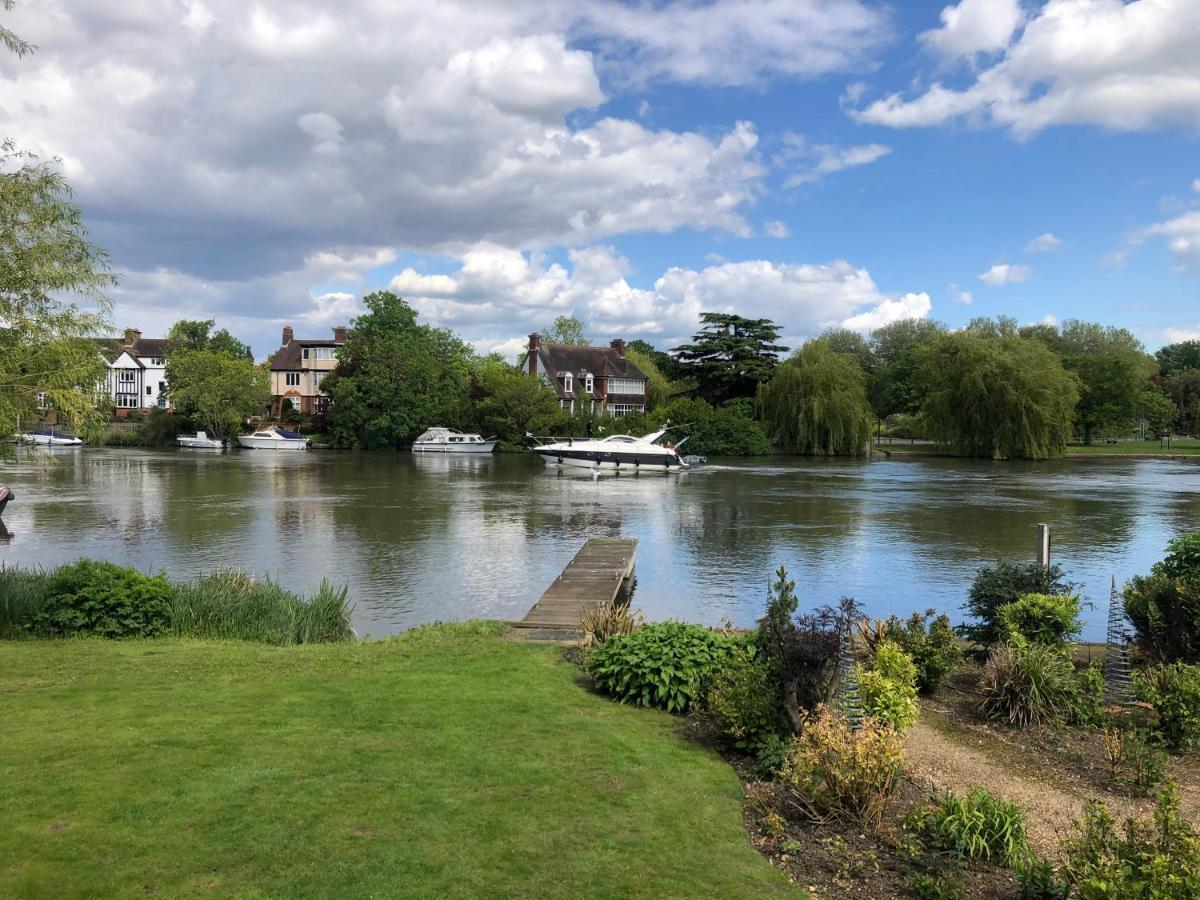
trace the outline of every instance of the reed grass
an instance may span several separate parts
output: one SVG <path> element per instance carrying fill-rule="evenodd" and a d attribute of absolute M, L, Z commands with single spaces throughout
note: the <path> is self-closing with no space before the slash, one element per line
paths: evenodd
<path fill-rule="evenodd" d="M 9 640 L 30 636 L 28 625 L 42 608 L 47 598 L 47 586 L 50 576 L 47 572 L 0 565 L 0 639 Z"/>

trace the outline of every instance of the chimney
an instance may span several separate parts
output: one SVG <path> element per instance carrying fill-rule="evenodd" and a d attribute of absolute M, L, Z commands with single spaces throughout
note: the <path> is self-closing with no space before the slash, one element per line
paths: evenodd
<path fill-rule="evenodd" d="M 140 340 L 141 336 L 141 331 L 134 328 L 126 328 L 124 332 L 124 342 L 126 346 L 132 346 Z"/>
<path fill-rule="evenodd" d="M 616 351 L 619 357 L 625 358 L 625 344 L 624 339 L 613 339 L 610 343 L 610 347 Z"/>
<path fill-rule="evenodd" d="M 341 343 L 345 343 L 348 338 L 348 330 L 346 326 L 337 326 L 333 328 L 334 340 Z"/>
<path fill-rule="evenodd" d="M 529 362 L 529 374 L 533 375 L 537 375 L 538 354 L 537 352 L 541 345 L 540 334 L 536 332 L 529 334 L 528 354 Z"/>
<path fill-rule="evenodd" d="M 289 344 L 294 338 L 293 326 L 287 325 L 282 328 L 282 338 L 281 343 L 285 346 Z"/>

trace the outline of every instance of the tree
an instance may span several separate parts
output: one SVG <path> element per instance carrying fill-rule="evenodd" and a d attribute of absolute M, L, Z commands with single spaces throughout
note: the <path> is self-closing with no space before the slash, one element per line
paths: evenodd
<path fill-rule="evenodd" d="M 713 404 L 740 397 L 754 397 L 760 384 L 769 381 L 778 363 L 778 356 L 789 349 L 775 343 L 779 337 L 779 327 L 767 319 L 749 319 L 731 314 L 708 312 L 700 314 L 701 330 L 693 336 L 693 342 L 672 349 L 682 376 L 694 379 L 701 396 Z"/>
<path fill-rule="evenodd" d="M 1154 367 L 1143 346 L 1128 330 L 1075 320 L 1068 320 L 1061 325 L 1057 351 L 1065 368 L 1077 377 L 1079 384 L 1079 399 L 1075 414 L 1076 430 L 1089 445 L 1096 431 L 1130 429 L 1137 418 L 1139 397 Z"/>
<path fill-rule="evenodd" d="M 552 326 L 545 329 L 542 335 L 542 340 L 546 343 L 556 343 L 583 346 L 590 345 L 585 333 L 586 325 L 576 317 L 558 316 Z"/>
<path fill-rule="evenodd" d="M 415 310 L 392 292 L 379 291 L 362 298 L 368 312 L 354 320 L 348 340 L 339 351 L 337 368 L 322 382 L 322 388 L 330 397 L 330 436 L 338 446 L 359 446 L 368 449 L 405 444 L 431 426 L 457 424 L 467 413 L 470 349 L 451 331 L 418 324 Z"/>
<path fill-rule="evenodd" d="M 668 353 L 658 350 L 646 340 L 636 339 L 626 343 L 626 352 L 632 351 L 652 361 L 660 373 L 668 380 L 674 380 L 679 377 L 676 368 L 676 362 Z"/>
<path fill-rule="evenodd" d="M 647 412 L 651 411 L 667 401 L 670 396 L 677 392 L 676 388 L 670 383 L 660 370 L 654 358 L 627 346 L 625 352 L 626 357 L 647 376 L 646 395 L 646 402 Z"/>
<path fill-rule="evenodd" d="M 1189 340 L 1163 346 L 1154 354 L 1159 367 L 1159 372 L 1163 377 L 1170 378 L 1188 372 L 1195 372 L 1200 371 L 1200 340 Z"/>
<path fill-rule="evenodd" d="M 1178 410 L 1172 398 L 1157 384 L 1152 381 L 1147 381 L 1138 395 L 1135 405 L 1135 417 L 1150 434 L 1172 429 L 1178 417 Z"/>
<path fill-rule="evenodd" d="M 1012 458 L 1042 459 L 1062 455 L 1070 434 L 1078 391 L 1075 378 L 1065 370 L 1057 357 L 1042 342 L 1017 336 L 989 337 L 963 331 L 940 335 L 921 347 L 914 377 L 916 389 L 924 398 L 921 412 L 927 433 L 947 450 L 956 455 L 999 459 Z"/>
<path fill-rule="evenodd" d="M 34 51 L 35 47 L 22 39 L 6 27 L 0 25 L 0 43 L 19 58 Z M 0 0 L 0 8 L 10 12 L 15 6 L 14 0 Z"/>
<path fill-rule="evenodd" d="M 870 343 L 860 333 L 839 328 L 825 331 L 816 339 L 822 342 L 831 350 L 836 353 L 848 354 L 854 357 L 860 368 L 870 381 L 874 372 L 875 364 L 874 354 Z"/>
<path fill-rule="evenodd" d="M 866 390 L 866 377 L 852 354 L 834 353 L 826 342 L 818 339 L 810 342 L 778 367 L 773 378 L 759 389 L 758 405 L 769 432 L 782 448 L 793 453 L 820 455 L 863 455 L 869 447 L 872 416 Z"/>
<path fill-rule="evenodd" d="M 237 432 L 245 418 L 261 413 L 270 400 L 270 374 L 266 368 L 254 366 L 253 361 L 242 356 L 234 356 L 222 350 L 200 349 L 185 346 L 172 348 L 166 356 L 166 371 L 171 399 L 177 414 L 189 419 L 212 436 L 220 438 Z"/>
<path fill-rule="evenodd" d="M 1186 372 L 1167 381 L 1165 387 L 1177 409 L 1176 427 L 1182 434 L 1200 434 L 1200 371 Z"/>
<path fill-rule="evenodd" d="M 510 445 L 524 445 L 527 433 L 538 431 L 538 423 L 549 421 L 559 414 L 559 406 L 554 391 L 539 378 L 532 377 L 501 359 L 489 357 L 477 361 L 471 376 L 475 399 L 474 418 L 484 433 L 498 437 L 501 441 Z"/>
<path fill-rule="evenodd" d="M 913 380 L 920 346 L 945 331 L 941 324 L 930 320 L 909 318 L 892 323 L 872 332 L 870 340 L 875 369 L 870 391 L 871 403 L 876 415 L 882 419 L 896 414 L 915 415 L 919 412 L 922 398 L 915 389 Z"/>
<path fill-rule="evenodd" d="M 197 350 L 207 350 L 222 353 L 233 358 L 242 358 L 253 361 L 253 354 L 251 348 L 233 336 L 225 329 L 212 333 L 215 322 L 211 320 L 181 320 L 175 323 L 168 332 L 167 337 L 172 343 L 167 352 L 168 356 L 173 349 L 182 348 Z"/>

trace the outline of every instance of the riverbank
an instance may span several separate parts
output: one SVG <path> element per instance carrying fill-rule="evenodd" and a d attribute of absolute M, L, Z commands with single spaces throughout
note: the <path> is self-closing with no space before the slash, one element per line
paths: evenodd
<path fill-rule="evenodd" d="M 739 779 L 717 755 L 686 736 L 677 717 L 617 705 L 586 690 L 559 647 L 512 642 L 501 625 L 477 623 L 419 630 L 393 640 L 277 648 L 255 644 L 172 640 L 109 642 L 91 640 L 0 642 L 0 695 L 5 697 L 0 762 L 0 897 L 176 896 L 198 892 L 244 896 L 800 897 L 749 844 L 742 826 Z"/>
<path fill-rule="evenodd" d="M 1180 438 L 1171 440 L 1169 445 L 1152 441 L 1120 441 L 1114 444 L 1096 443 L 1091 445 L 1069 444 L 1063 458 L 1070 459 L 1102 458 L 1107 459 L 1183 459 L 1200 458 L 1200 438 Z M 899 441 L 893 444 L 885 443 L 871 447 L 874 453 L 889 457 L 910 458 L 952 458 L 939 451 L 936 445 L 926 442 L 907 443 Z"/>

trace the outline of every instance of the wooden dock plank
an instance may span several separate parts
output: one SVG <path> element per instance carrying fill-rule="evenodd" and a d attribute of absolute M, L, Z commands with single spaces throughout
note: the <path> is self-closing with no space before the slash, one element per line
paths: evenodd
<path fill-rule="evenodd" d="M 520 628 L 565 631 L 577 631 L 580 618 L 585 612 L 614 602 L 627 578 L 633 573 L 637 540 L 621 538 L 593 538 L 588 540 L 533 606 L 522 620 L 513 624 Z"/>

